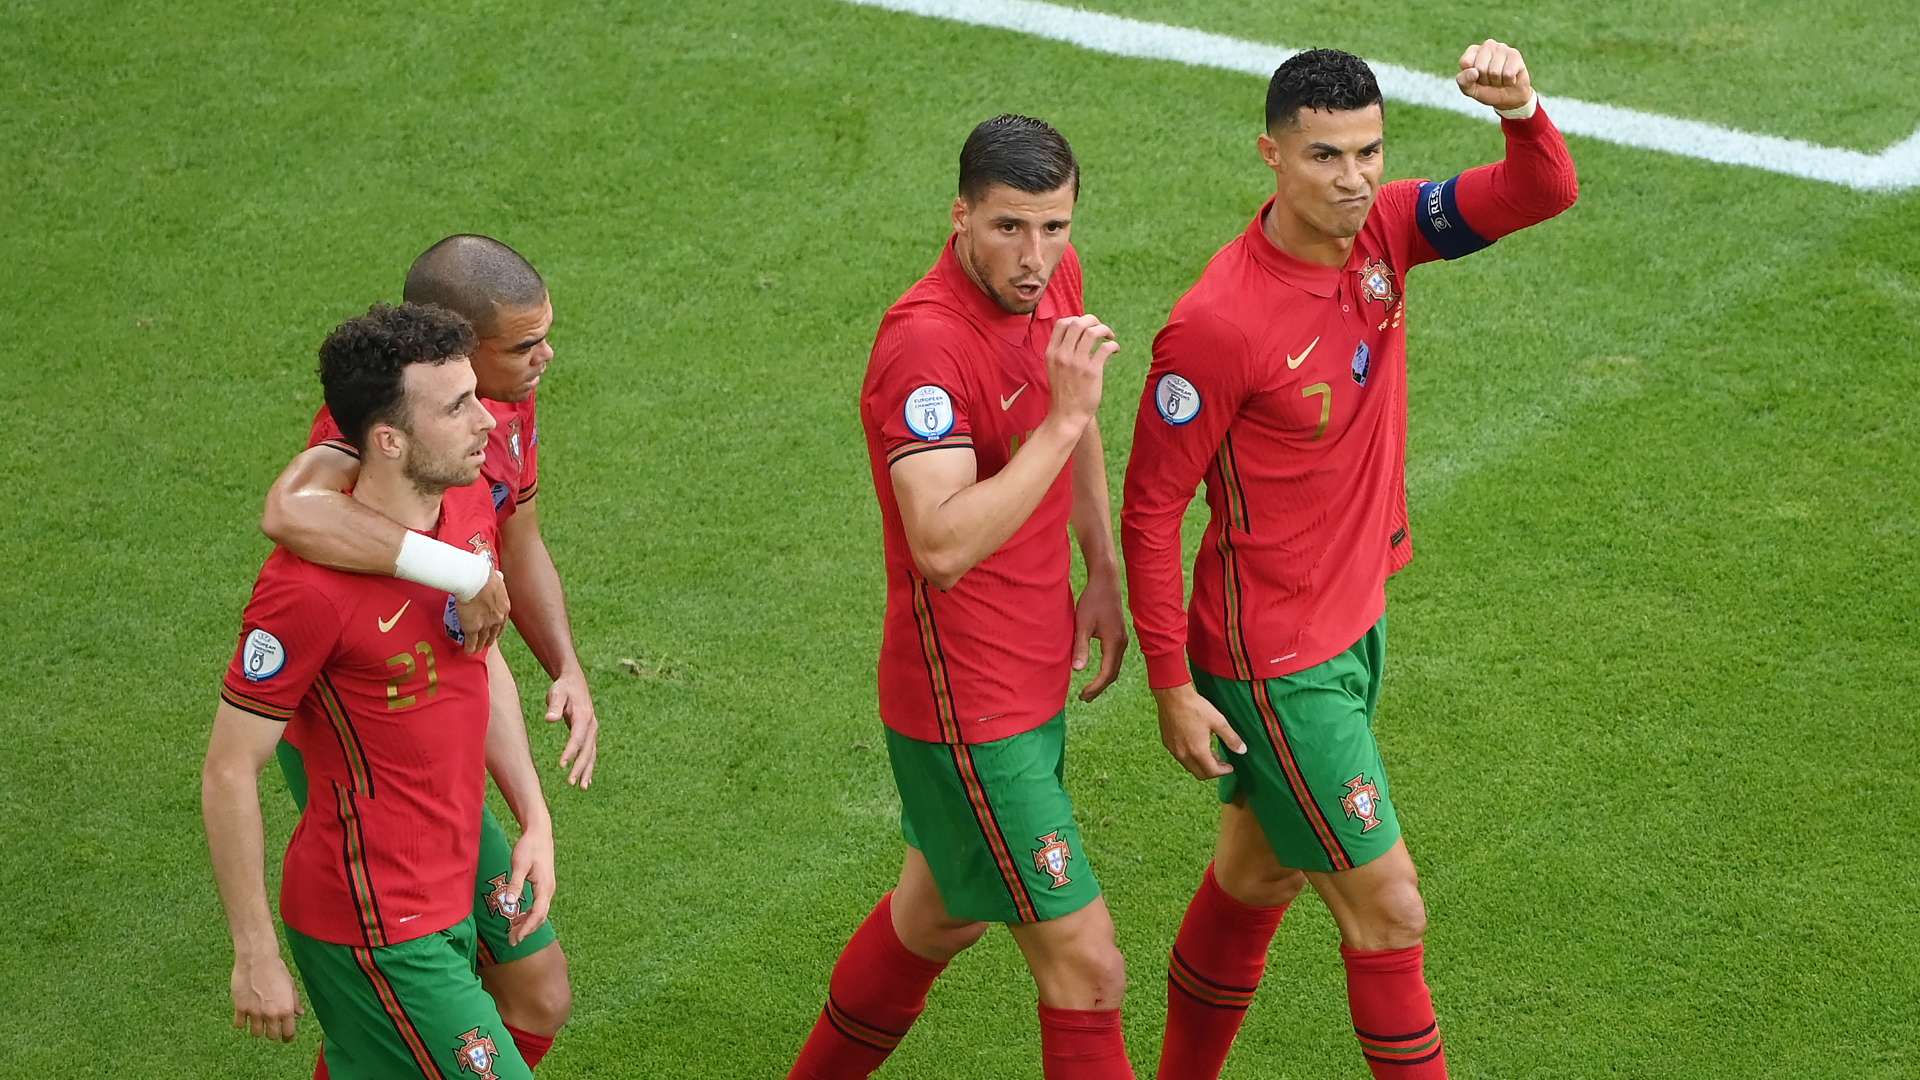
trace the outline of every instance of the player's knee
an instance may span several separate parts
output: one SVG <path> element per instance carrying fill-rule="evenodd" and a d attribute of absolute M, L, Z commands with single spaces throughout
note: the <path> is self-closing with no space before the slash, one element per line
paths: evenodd
<path fill-rule="evenodd" d="M 973 922 L 962 925 L 944 928 L 938 932 L 937 944 L 941 954 L 939 958 L 950 959 L 979 941 L 989 929 L 989 924 L 982 922 Z"/>
<path fill-rule="evenodd" d="M 1410 883 L 1384 891 L 1370 908 L 1363 931 L 1364 939 L 1357 947 L 1373 950 L 1385 950 L 1410 948 L 1423 942 L 1427 926 L 1427 915 L 1423 900 L 1417 888 Z"/>
<path fill-rule="evenodd" d="M 1046 971 L 1035 971 L 1044 1000 L 1059 1007 L 1094 1010 L 1118 1008 L 1126 988 L 1125 960 L 1112 941 L 1089 940 L 1080 942 L 1056 955 Z"/>
<path fill-rule="evenodd" d="M 497 1003 L 504 1022 L 517 1029 L 545 1036 L 555 1035 L 570 1019 L 573 997 L 567 968 L 563 958 L 544 967 L 537 978 L 516 980 L 509 991 L 498 995 Z"/>
<path fill-rule="evenodd" d="M 1222 890 L 1235 900 L 1252 907 L 1277 907 L 1292 903 L 1307 884 L 1306 875 L 1300 871 L 1272 864 L 1264 866 L 1222 868 L 1216 864 L 1215 877 Z"/>

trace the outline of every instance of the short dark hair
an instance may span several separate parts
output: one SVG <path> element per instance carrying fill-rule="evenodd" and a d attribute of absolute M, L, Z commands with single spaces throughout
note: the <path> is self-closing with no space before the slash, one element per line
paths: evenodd
<path fill-rule="evenodd" d="M 1268 131 L 1296 122 L 1298 110 L 1305 108 L 1321 111 L 1351 111 L 1377 104 L 1384 106 L 1379 86 L 1371 69 L 1361 58 L 1343 51 L 1331 49 L 1312 49 L 1295 54 L 1280 65 L 1271 77 L 1264 112 Z"/>
<path fill-rule="evenodd" d="M 1077 200 L 1080 176 L 1077 162 L 1066 139 L 1046 122 L 1022 115 L 1004 114 L 978 124 L 969 135 L 960 153 L 958 193 L 970 202 L 982 199 L 990 185 L 1001 184 L 1026 193 L 1046 193 L 1071 182 Z"/>
<path fill-rule="evenodd" d="M 319 349 L 319 373 L 326 405 L 348 443 L 360 448 L 375 423 L 402 425 L 404 404 L 404 369 L 415 363 L 440 364 L 469 356 L 475 338 L 471 326 L 461 315 L 440 307 L 405 303 L 396 307 L 377 302 L 363 315 L 344 321 L 329 334 Z"/>
<path fill-rule="evenodd" d="M 463 316 L 481 337 L 494 332 L 499 307 L 525 307 L 540 303 L 548 295 L 543 279 L 530 263 L 510 246 L 493 238 L 476 234 L 458 234 L 441 239 L 416 258 L 407 274 L 402 295 L 408 303 L 437 305 Z"/>

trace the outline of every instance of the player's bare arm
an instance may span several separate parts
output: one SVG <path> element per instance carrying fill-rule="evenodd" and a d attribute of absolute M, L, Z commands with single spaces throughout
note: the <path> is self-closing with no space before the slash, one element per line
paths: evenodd
<path fill-rule="evenodd" d="M 334 446 L 322 445 L 308 448 L 290 462 L 268 490 L 260 526 L 268 538 L 310 562 L 349 572 L 401 577 L 444 589 L 454 595 L 470 653 L 488 647 L 501 635 L 511 606 L 505 583 L 483 566 L 485 559 L 411 531 L 348 495 L 359 475 L 359 460 Z"/>
<path fill-rule="evenodd" d="M 1119 347 L 1110 329 L 1092 315 L 1058 319 L 1046 353 L 1051 403 L 1047 417 L 998 474 L 979 482 L 974 452 L 964 447 L 906 457 L 891 467 L 890 477 L 917 570 L 935 587 L 948 590 L 968 571 L 1007 542 L 1029 518 L 1072 455 L 1099 406 L 1105 362 Z"/>
<path fill-rule="evenodd" d="M 291 1042 L 302 1008 L 292 977 L 281 956 L 266 893 L 263 828 L 258 793 L 258 776 L 281 739 L 284 725 L 246 712 L 223 702 L 217 709 L 202 776 L 203 817 L 215 878 L 228 921 L 235 954 L 230 986 L 234 1007 L 233 1025 L 255 1036 Z"/>
<path fill-rule="evenodd" d="M 561 767 L 568 768 L 567 783 L 583 788 L 590 787 L 597 758 L 598 723 L 585 675 L 574 645 L 563 587 L 555 564 L 540 532 L 536 497 L 524 502 L 501 526 L 502 562 L 514 571 L 507 590 L 512 598 L 513 623 L 552 681 L 547 695 L 546 722 L 566 721 L 570 734 L 560 758 Z"/>
<path fill-rule="evenodd" d="M 1090 659 L 1090 640 L 1100 641 L 1100 664 L 1098 672 L 1079 693 L 1080 701 L 1092 701 L 1117 679 L 1129 640 L 1119 585 L 1120 569 L 1113 535 L 1109 489 L 1104 456 L 1097 420 L 1089 420 L 1072 456 L 1074 490 L 1070 522 L 1086 567 L 1087 581 L 1075 603 L 1074 671 L 1085 671 Z"/>
<path fill-rule="evenodd" d="M 508 943 L 516 945 L 546 922 L 555 891 L 554 842 L 551 818 L 533 760 L 515 683 L 503 656 L 496 646 L 487 653 L 490 711 L 486 740 L 486 761 L 488 770 L 520 827 L 520 836 L 513 849 L 508 895 L 517 901 L 524 896 L 524 884 L 532 882 L 535 892 L 534 905 L 520 918 L 514 920 Z"/>

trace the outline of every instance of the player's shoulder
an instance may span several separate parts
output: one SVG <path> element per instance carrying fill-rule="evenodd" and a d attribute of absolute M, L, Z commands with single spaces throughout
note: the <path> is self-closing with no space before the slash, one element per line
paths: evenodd
<path fill-rule="evenodd" d="M 366 580 L 364 576 L 337 571 L 306 560 L 284 547 L 276 547 L 263 563 L 256 579 L 254 594 L 256 598 L 271 596 L 281 605 L 309 613 L 316 618 L 339 618 L 343 612 L 351 610 L 357 585 Z"/>
<path fill-rule="evenodd" d="M 1406 178 L 1385 183 L 1380 189 L 1368 219 L 1368 226 L 1399 225 L 1412 218 L 1417 211 L 1422 189 L 1430 182 L 1424 178 Z"/>
<path fill-rule="evenodd" d="M 944 369 L 963 359 L 979 336 L 969 319 L 961 312 L 942 303 L 930 301 L 897 305 L 886 314 L 877 333 L 868 368 L 868 383 L 872 384 L 891 373 L 905 369 Z"/>

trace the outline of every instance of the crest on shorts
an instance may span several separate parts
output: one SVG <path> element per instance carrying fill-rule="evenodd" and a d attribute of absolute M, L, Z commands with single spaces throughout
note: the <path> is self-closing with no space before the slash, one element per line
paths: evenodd
<path fill-rule="evenodd" d="M 493 914 L 511 923 L 516 923 L 526 916 L 526 912 L 521 910 L 522 897 L 513 893 L 509 889 L 510 874 L 504 873 L 488 879 L 490 890 L 486 897 L 486 904 Z"/>
<path fill-rule="evenodd" d="M 1384 261 L 1376 258 L 1369 258 L 1358 270 L 1360 287 L 1363 299 L 1379 301 L 1389 307 L 1393 305 L 1395 298 L 1392 268 Z"/>
<path fill-rule="evenodd" d="M 1376 786 L 1361 773 L 1344 784 L 1348 791 L 1341 801 L 1348 819 L 1358 819 L 1363 822 L 1362 833 L 1368 832 L 1381 824 L 1378 814 L 1379 806 L 1379 793 Z"/>
<path fill-rule="evenodd" d="M 1058 830 L 1036 838 L 1041 845 L 1033 853 L 1033 859 L 1036 869 L 1049 875 L 1052 879 L 1049 889 L 1057 889 L 1070 883 L 1066 868 L 1072 856 L 1070 845 L 1059 837 Z"/>
<path fill-rule="evenodd" d="M 495 1042 L 488 1036 L 482 1035 L 480 1029 L 476 1027 L 458 1036 L 462 1041 L 456 1052 L 460 1063 L 461 1073 L 476 1073 L 479 1080 L 499 1080 L 493 1068 L 498 1052 Z"/>

